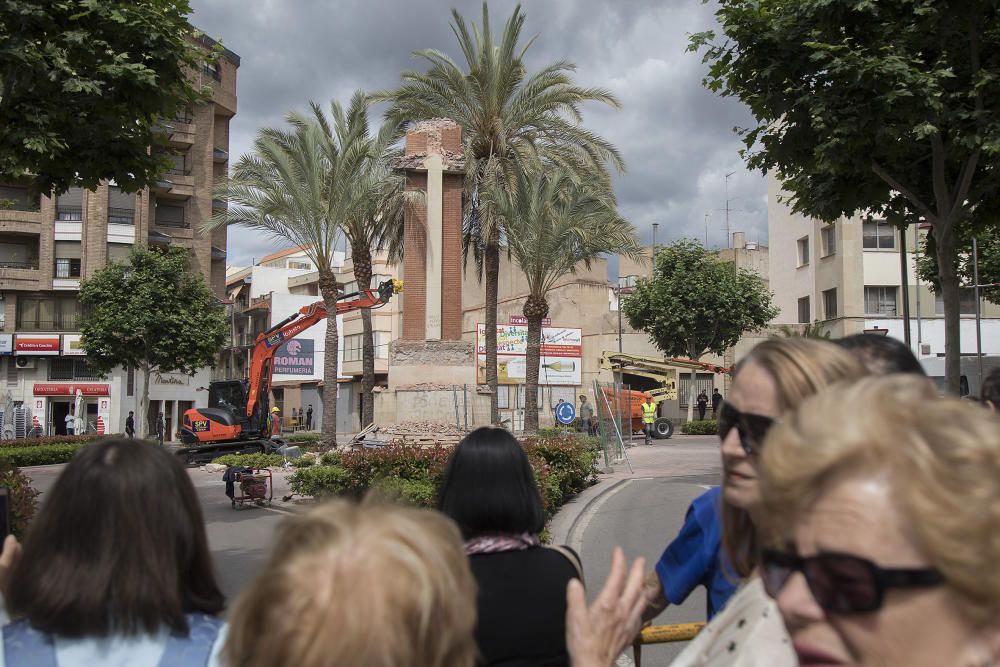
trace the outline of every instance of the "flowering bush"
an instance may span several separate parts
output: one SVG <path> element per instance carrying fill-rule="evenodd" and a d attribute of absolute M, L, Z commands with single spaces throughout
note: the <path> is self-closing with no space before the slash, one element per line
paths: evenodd
<path fill-rule="evenodd" d="M 0 463 L 0 486 L 6 487 L 8 491 L 8 497 L 10 528 L 11 532 L 19 538 L 23 538 L 24 533 L 37 508 L 37 497 L 40 493 L 30 485 L 31 480 L 27 477 L 17 468 L 4 461 Z"/>

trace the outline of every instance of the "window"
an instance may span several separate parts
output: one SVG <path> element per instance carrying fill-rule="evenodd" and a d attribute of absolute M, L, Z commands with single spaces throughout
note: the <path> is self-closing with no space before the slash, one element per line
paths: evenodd
<path fill-rule="evenodd" d="M 891 249 L 895 248 L 895 230 L 892 225 L 881 221 L 868 221 L 863 223 L 863 249 Z"/>
<path fill-rule="evenodd" d="M 809 236 L 798 239 L 797 243 L 798 255 L 798 266 L 804 266 L 809 264 Z"/>
<path fill-rule="evenodd" d="M 160 226 L 173 227 L 187 227 L 185 220 L 185 205 L 168 205 L 157 201 L 155 209 L 155 224 Z"/>
<path fill-rule="evenodd" d="M 217 81 L 221 81 L 221 73 L 219 65 L 217 62 L 205 62 L 203 65 L 203 71 L 212 78 Z"/>
<path fill-rule="evenodd" d="M 821 229 L 821 237 L 823 257 L 827 257 L 836 253 L 836 229 L 834 225 L 829 225 Z"/>
<path fill-rule="evenodd" d="M 0 209 L 7 210 L 38 211 L 40 206 L 40 198 L 37 196 L 29 196 L 27 186 L 9 185 L 0 185 Z"/>
<path fill-rule="evenodd" d="M 58 196 L 56 204 L 56 221 L 82 221 L 82 212 L 83 190 L 80 188 L 71 188 L 65 193 Z"/>
<path fill-rule="evenodd" d="M 182 175 L 190 175 L 191 168 L 187 152 L 173 152 L 165 154 L 169 164 L 169 166 L 165 172 L 169 174 Z"/>
<path fill-rule="evenodd" d="M 362 354 L 363 334 L 348 335 L 344 337 L 344 347 L 343 362 L 362 361 Z"/>
<path fill-rule="evenodd" d="M 897 288 L 893 286 L 865 286 L 864 290 L 865 304 L 865 315 L 897 316 Z"/>
<path fill-rule="evenodd" d="M 687 408 L 690 396 L 691 376 L 690 372 L 684 371 L 679 371 L 678 394 L 679 403 L 681 408 Z M 714 385 L 714 377 L 712 373 L 697 373 L 695 380 L 695 397 L 703 390 L 708 396 L 712 396 Z"/>
<path fill-rule="evenodd" d="M 125 264 L 129 262 L 130 255 L 133 247 L 131 244 L 113 243 L 107 243 L 107 263 L 116 262 Z"/>
<path fill-rule="evenodd" d="M 838 317 L 837 304 L 837 292 L 836 287 L 822 292 L 824 307 L 824 315 L 825 319 L 832 319 Z"/>
<path fill-rule="evenodd" d="M 54 250 L 55 256 L 55 278 L 79 278 L 81 274 L 81 243 L 76 241 L 56 241 Z"/>
<path fill-rule="evenodd" d="M 100 379 L 99 375 L 88 367 L 85 359 L 76 359 L 65 357 L 54 357 L 49 360 L 49 372 L 48 379 L 52 381 L 64 381 L 95 380 Z"/>
<path fill-rule="evenodd" d="M 135 367 L 130 365 L 129 364 L 127 374 L 127 396 L 134 396 L 135 390 Z"/>
<path fill-rule="evenodd" d="M 47 330 L 62 331 L 76 331 L 81 310 L 80 303 L 75 295 L 69 296 L 18 296 L 17 301 L 16 327 L 28 331 L 43 331 Z"/>
<path fill-rule="evenodd" d="M 516 393 L 517 409 L 525 409 L 525 402 L 526 396 L 525 389 L 525 385 L 515 385 Z M 539 385 L 537 395 L 537 409 L 541 409 L 544 405 L 543 398 L 544 392 L 542 386 Z"/>
<path fill-rule="evenodd" d="M 498 409 L 509 409 L 509 391 L 510 387 L 506 385 L 501 385 L 497 387 Z"/>
<path fill-rule="evenodd" d="M 292 269 L 309 270 L 313 267 L 309 262 L 295 261 L 289 261 L 287 267 L 287 268 Z"/>
<path fill-rule="evenodd" d="M 375 351 L 375 359 L 388 359 L 391 340 L 388 332 L 375 331 L 377 332 L 373 332 Z"/>
<path fill-rule="evenodd" d="M 0 268 L 39 269 L 39 237 L 31 235 L 5 234 L 0 237 Z"/>
<path fill-rule="evenodd" d="M 971 288 L 960 288 L 960 299 L 959 304 L 960 314 L 965 315 L 974 315 L 976 310 L 975 297 L 975 291 Z M 939 292 L 935 296 L 935 313 L 938 315 L 944 315 L 944 308 L 943 297 Z"/>
<path fill-rule="evenodd" d="M 799 298 L 797 303 L 798 309 L 798 323 L 811 323 L 810 302 L 810 296 L 804 296 L 806 297 Z"/>

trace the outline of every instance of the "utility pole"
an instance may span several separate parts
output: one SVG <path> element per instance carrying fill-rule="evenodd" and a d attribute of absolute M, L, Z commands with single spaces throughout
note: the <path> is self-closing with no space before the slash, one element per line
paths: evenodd
<path fill-rule="evenodd" d="M 727 249 L 732 247 L 729 216 L 730 210 L 730 199 L 728 195 L 728 181 L 731 176 L 737 172 L 733 171 L 726 174 L 724 178 L 725 182 L 725 194 L 726 198 L 725 205 L 725 210 L 726 216 L 725 223 L 727 243 Z"/>
<path fill-rule="evenodd" d="M 712 213 L 704 213 L 705 229 L 705 247 L 706 251 L 709 247 L 709 219 Z"/>
<path fill-rule="evenodd" d="M 652 224 L 653 231 L 652 242 L 652 263 L 652 271 L 651 276 L 655 274 L 656 247 L 656 239 L 657 229 L 660 223 L 654 222 Z"/>
<path fill-rule="evenodd" d="M 978 364 L 979 392 L 981 395 L 983 378 L 983 366 L 981 336 L 981 324 L 980 289 L 978 267 L 978 251 L 977 240 L 974 236 L 972 240 L 973 256 L 974 286 L 976 329 L 977 362 Z"/>

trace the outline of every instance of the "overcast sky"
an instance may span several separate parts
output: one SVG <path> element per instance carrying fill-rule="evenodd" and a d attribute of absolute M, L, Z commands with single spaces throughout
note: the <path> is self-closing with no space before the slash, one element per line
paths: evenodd
<path fill-rule="evenodd" d="M 657 244 L 684 236 L 705 240 L 707 220 L 709 246 L 725 247 L 726 173 L 734 172 L 729 180 L 731 230 L 747 232 L 747 239 L 766 241 L 766 187 L 764 177 L 745 168 L 738 154 L 741 145 L 731 128 L 751 124 L 749 114 L 738 102 L 712 94 L 700 85 L 705 69 L 700 56 L 685 51 L 688 34 L 714 27 L 715 3 L 698 0 L 537 0 L 524 3 L 527 17 L 524 35 L 539 37 L 526 56 L 530 72 L 561 58 L 577 64 L 576 83 L 607 88 L 619 98 L 623 108 L 616 112 L 596 104 L 584 108 L 584 124 L 619 146 L 628 170 L 615 179 L 620 208 L 647 244 L 652 241 L 653 223 L 658 223 Z M 354 89 L 376 90 L 395 86 L 403 69 L 424 68 L 424 62 L 411 57 L 415 49 L 436 47 L 458 60 L 461 56 L 450 28 L 450 7 L 456 7 L 468 21 L 480 22 L 481 3 L 476 0 L 191 0 L 192 22 L 242 57 L 237 79 L 238 111 L 231 127 L 230 151 L 233 160 L 250 149 L 254 133 L 261 127 L 280 126 L 288 109 L 304 109 L 310 99 L 326 104 L 335 98 L 346 103 Z M 258 235 L 233 231 L 229 232 L 229 263 L 241 266 L 274 250 L 275 242 Z M 499 32 L 516 3 L 504 0 L 490 2 L 495 31 Z"/>

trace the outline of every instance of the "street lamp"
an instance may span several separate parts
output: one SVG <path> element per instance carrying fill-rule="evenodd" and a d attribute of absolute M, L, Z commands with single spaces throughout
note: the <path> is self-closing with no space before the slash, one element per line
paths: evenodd
<path fill-rule="evenodd" d="M 615 291 L 617 300 L 618 318 L 618 343 L 619 353 L 623 353 L 623 326 L 621 306 L 621 297 L 623 293 L 627 295 L 632 293 L 632 289 L 631 286 L 621 284 L 623 279 L 619 276 L 619 283 Z"/>
<path fill-rule="evenodd" d="M 652 244 L 652 261 L 653 273 L 655 273 L 656 246 L 656 238 L 657 230 L 659 223 L 655 222 L 651 224 L 653 229 Z"/>

